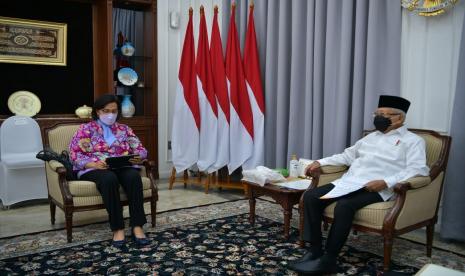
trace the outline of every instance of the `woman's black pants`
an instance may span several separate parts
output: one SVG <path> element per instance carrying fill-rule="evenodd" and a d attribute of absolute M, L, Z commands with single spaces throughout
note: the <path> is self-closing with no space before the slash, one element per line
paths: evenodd
<path fill-rule="evenodd" d="M 112 231 L 124 229 L 123 209 L 120 199 L 119 187 L 122 186 L 128 200 L 130 217 L 130 227 L 142 226 L 147 222 L 143 205 L 143 191 L 142 180 L 138 169 L 132 168 L 124 168 L 116 170 L 93 170 L 81 175 L 80 180 L 94 181 L 98 189 L 102 196 L 105 207 L 108 213 L 110 226 Z"/>

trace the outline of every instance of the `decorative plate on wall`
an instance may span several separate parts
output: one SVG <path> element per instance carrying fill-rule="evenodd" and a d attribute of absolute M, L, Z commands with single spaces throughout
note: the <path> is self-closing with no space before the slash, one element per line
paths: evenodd
<path fill-rule="evenodd" d="M 30 117 L 35 116 L 39 112 L 41 108 L 41 104 L 40 100 L 36 95 L 31 92 L 27 91 L 17 91 L 10 95 L 8 99 L 8 107 L 10 111 L 16 115 L 28 116 Z"/>
<path fill-rule="evenodd" d="M 131 86 L 135 84 L 137 82 L 138 78 L 138 76 L 136 72 L 132 69 L 128 67 L 123 67 L 118 71 L 118 75 L 117 76 L 119 81 L 123 84 L 127 86 Z"/>

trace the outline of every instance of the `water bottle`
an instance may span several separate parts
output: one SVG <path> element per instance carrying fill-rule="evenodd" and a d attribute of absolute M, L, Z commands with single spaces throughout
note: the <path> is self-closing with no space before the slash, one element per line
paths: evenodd
<path fill-rule="evenodd" d="M 289 176 L 292 177 L 298 177 L 299 175 L 299 160 L 298 162 L 296 154 L 293 154 L 291 157 L 289 169 Z"/>

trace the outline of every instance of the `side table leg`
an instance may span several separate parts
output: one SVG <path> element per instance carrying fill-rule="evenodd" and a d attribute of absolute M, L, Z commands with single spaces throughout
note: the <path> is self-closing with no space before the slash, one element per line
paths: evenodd
<path fill-rule="evenodd" d="M 292 204 L 291 206 L 287 206 L 290 204 L 286 204 L 283 206 L 284 220 L 284 237 L 286 240 L 289 239 L 290 222 L 292 215 Z"/>
<path fill-rule="evenodd" d="M 249 205 L 250 209 L 249 214 L 249 223 L 252 225 L 254 225 L 255 221 L 255 210 L 256 200 L 252 191 L 252 190 L 248 184 L 247 187 L 247 191 L 249 199 Z"/>

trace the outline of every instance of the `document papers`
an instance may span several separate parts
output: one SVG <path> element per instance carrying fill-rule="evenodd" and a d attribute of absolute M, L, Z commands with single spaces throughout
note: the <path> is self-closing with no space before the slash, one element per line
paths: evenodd
<path fill-rule="evenodd" d="M 274 183 L 273 184 L 278 186 L 290 189 L 303 190 L 307 189 L 310 185 L 311 184 L 311 180 L 307 179 L 296 179 L 298 180 L 293 180 L 284 182 Z"/>
<path fill-rule="evenodd" d="M 357 184 L 351 183 L 342 183 L 338 185 L 337 185 L 330 191 L 324 195 L 320 197 L 320 199 L 324 199 L 335 198 L 351 193 L 360 189 L 364 187 L 364 185 Z"/>

